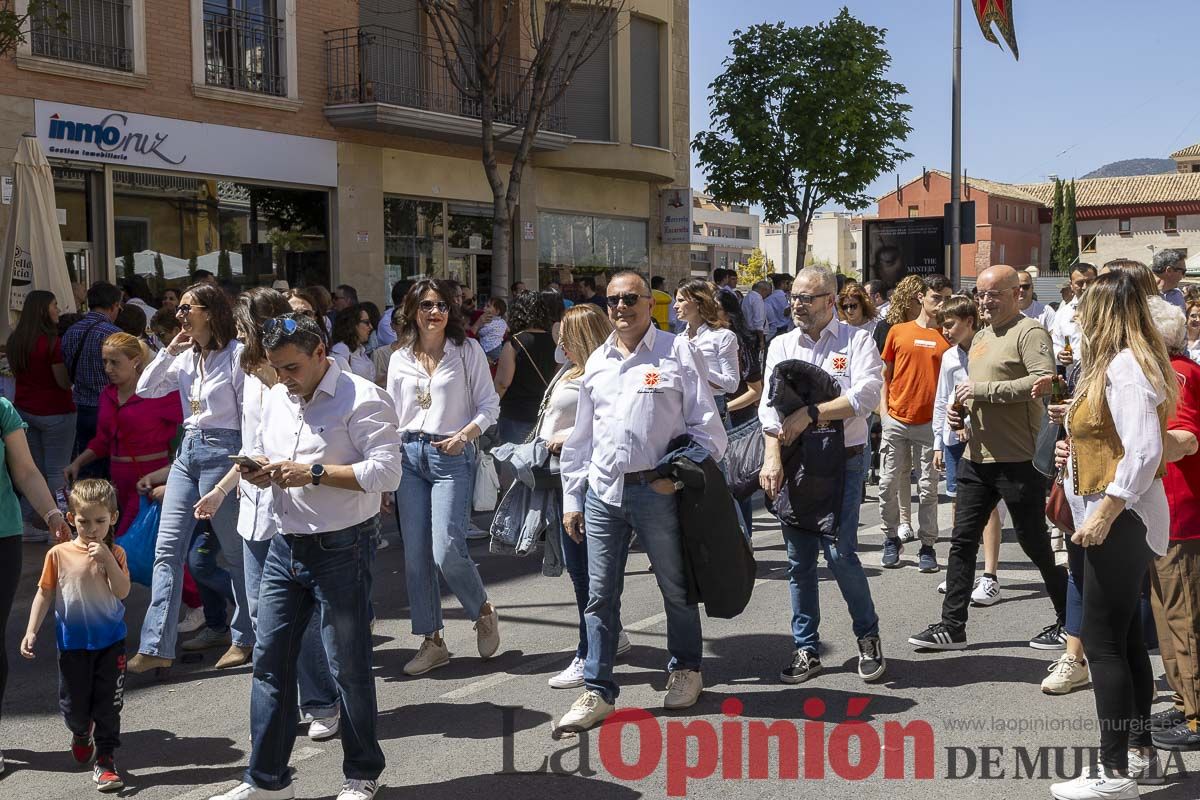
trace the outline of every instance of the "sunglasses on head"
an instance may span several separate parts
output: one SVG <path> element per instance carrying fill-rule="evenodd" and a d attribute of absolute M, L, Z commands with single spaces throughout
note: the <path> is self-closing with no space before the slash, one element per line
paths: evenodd
<path fill-rule="evenodd" d="M 644 296 L 634 293 L 622 293 L 624 294 L 610 295 L 606 297 L 607 305 L 611 308 L 617 308 L 622 302 L 627 307 L 634 307 Z"/>
<path fill-rule="evenodd" d="M 263 324 L 263 331 L 267 334 L 273 333 L 278 328 L 282 328 L 284 334 L 289 335 L 294 334 L 298 328 L 298 322 L 294 318 L 286 317 L 277 317 L 266 320 Z"/>
<path fill-rule="evenodd" d="M 424 300 L 419 302 L 419 309 L 424 312 L 430 312 L 436 309 L 440 313 L 446 313 L 450 306 L 444 301 L 438 301 Z"/>

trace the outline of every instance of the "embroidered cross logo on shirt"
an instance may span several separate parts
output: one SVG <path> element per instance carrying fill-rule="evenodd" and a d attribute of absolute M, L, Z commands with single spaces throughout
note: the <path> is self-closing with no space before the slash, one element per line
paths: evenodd
<path fill-rule="evenodd" d="M 845 371 L 847 367 L 847 357 L 843 356 L 835 356 L 833 359 L 833 368 L 837 371 Z"/>
<path fill-rule="evenodd" d="M 660 381 L 660 373 L 656 371 L 649 371 L 644 374 L 644 386 L 651 387 L 657 387 Z"/>

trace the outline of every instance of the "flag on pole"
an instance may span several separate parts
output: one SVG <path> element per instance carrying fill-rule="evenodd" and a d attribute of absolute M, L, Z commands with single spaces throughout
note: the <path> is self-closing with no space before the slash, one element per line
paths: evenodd
<path fill-rule="evenodd" d="M 983 34 L 987 40 L 1001 46 L 992 28 L 993 22 L 1000 32 L 1015 58 L 1019 61 L 1019 53 L 1015 31 L 1012 10 L 1012 4 L 1015 0 L 971 0 L 973 5 Z"/>

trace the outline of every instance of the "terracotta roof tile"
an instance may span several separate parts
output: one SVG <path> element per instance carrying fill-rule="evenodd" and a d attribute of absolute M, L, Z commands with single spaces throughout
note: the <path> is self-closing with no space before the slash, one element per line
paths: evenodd
<path fill-rule="evenodd" d="M 1087 207 L 1200 201 L 1200 173 L 1171 173 L 1155 175 L 1088 179 L 1076 180 L 1076 207 Z M 1020 189 L 1032 195 L 1045 205 L 1050 206 L 1053 202 L 1054 185 L 1050 183 L 1022 185 Z"/>
<path fill-rule="evenodd" d="M 1028 202 L 1038 203 L 1043 202 L 1038 197 L 1030 193 L 1025 187 L 993 181 L 968 175 L 964 184 L 993 196 Z M 950 173 L 939 170 L 930 170 L 930 172 L 935 173 L 949 180 L 951 176 Z"/>
<path fill-rule="evenodd" d="M 1198 143 L 1170 154 L 1172 159 L 1187 158 L 1200 157 L 1200 143 Z"/>

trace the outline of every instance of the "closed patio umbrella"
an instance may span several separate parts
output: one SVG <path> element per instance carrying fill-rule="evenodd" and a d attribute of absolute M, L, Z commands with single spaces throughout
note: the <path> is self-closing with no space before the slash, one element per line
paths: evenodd
<path fill-rule="evenodd" d="M 13 328 L 26 296 L 31 290 L 40 289 L 54 292 L 61 313 L 73 313 L 76 309 L 57 220 L 54 185 L 51 168 L 35 136 L 27 134 L 20 139 L 14 160 L 14 188 L 2 253 L 4 259 L 0 266 L 0 343 L 6 341 Z"/>

